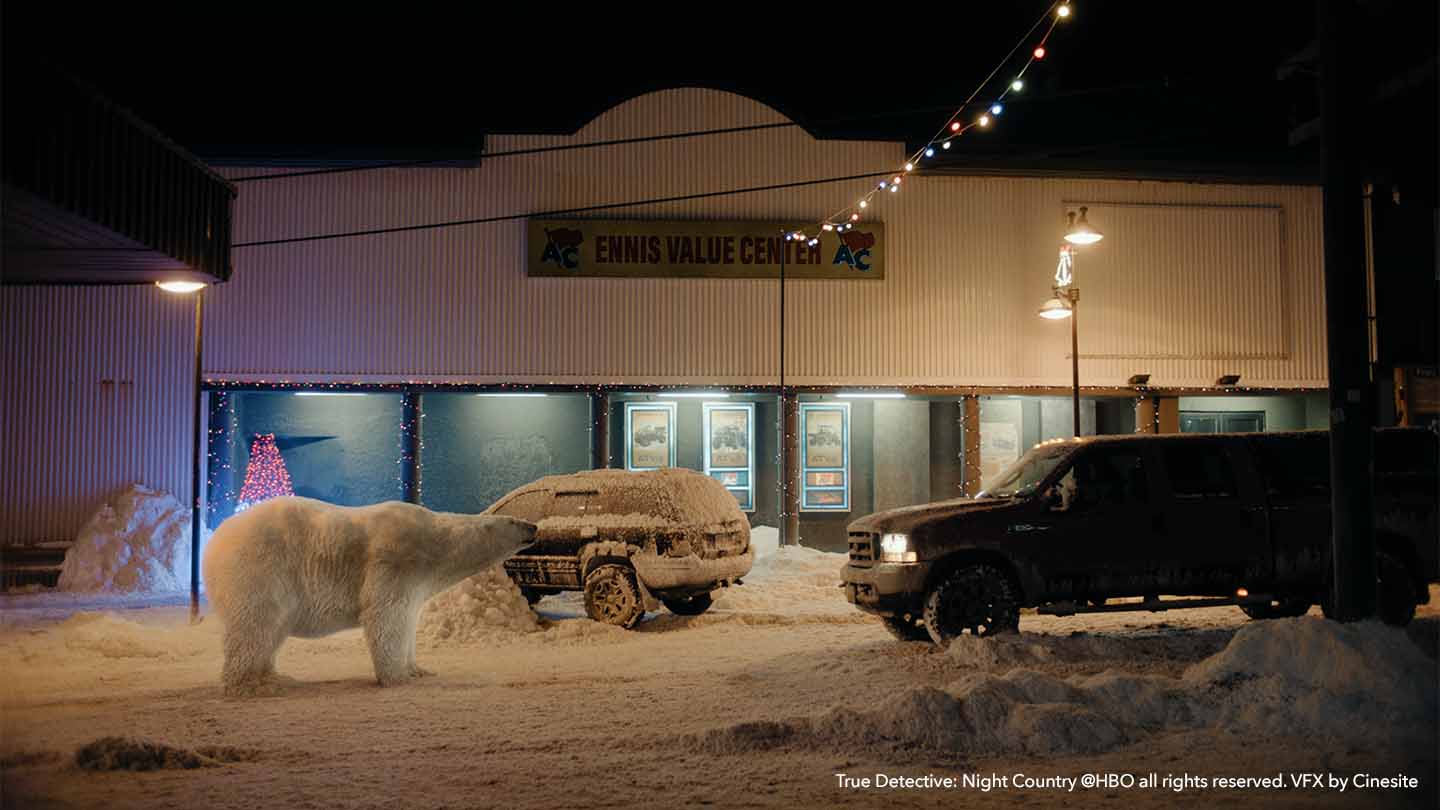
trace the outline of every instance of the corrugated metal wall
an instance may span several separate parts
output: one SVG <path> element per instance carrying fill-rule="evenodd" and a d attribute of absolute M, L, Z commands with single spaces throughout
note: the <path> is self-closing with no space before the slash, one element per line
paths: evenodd
<path fill-rule="evenodd" d="M 0 287 L 0 317 L 4 341 L 0 361 L 0 459 L 0 542 L 70 539 L 106 497 L 136 482 L 170 491 L 184 502 L 190 490 L 190 397 L 193 373 L 193 299 L 175 297 L 152 287 Z"/>
<path fill-rule="evenodd" d="M 889 228 L 888 278 L 882 282 L 790 281 L 787 288 L 787 380 L 799 384 L 1068 385 L 1068 330 L 1033 315 L 1048 293 L 1066 208 L 1085 203 L 1108 239 L 1080 254 L 1082 378 L 1091 384 L 1122 384 L 1134 372 L 1150 373 L 1154 385 L 1211 385 L 1221 373 L 1240 373 L 1246 385 L 1315 386 L 1324 382 L 1320 269 L 1320 194 L 1318 188 L 1145 182 L 921 176 L 871 209 Z M 237 279 L 215 291 L 206 370 L 221 378 L 484 380 L 580 382 L 774 384 L 778 369 L 778 290 L 776 280 L 533 279 L 524 275 L 524 220 L 236 250 Z M 904 157 L 897 143 L 818 141 L 794 127 L 487 160 L 477 169 L 399 169 L 244 183 L 236 212 L 237 242 L 572 209 L 893 169 Z M 491 152 L 783 121 L 783 116 L 753 101 L 717 91 L 688 89 L 644 95 L 599 117 L 574 137 L 492 138 Z M 597 211 L 596 217 L 701 219 L 816 218 L 846 205 L 867 183 L 849 182 Z"/>
<path fill-rule="evenodd" d="M 787 383 L 797 384 L 1069 385 L 1068 329 L 1034 316 L 1048 294 L 1066 209 L 1085 203 L 1107 240 L 1083 250 L 1077 264 L 1082 383 L 1115 386 L 1141 371 L 1157 386 L 1210 386 L 1221 373 L 1240 373 L 1243 384 L 1305 387 L 1325 384 L 1319 188 L 950 176 L 916 178 L 872 209 L 887 225 L 887 277 L 883 282 L 797 281 L 787 282 Z M 740 384 L 775 384 L 778 370 L 778 288 L 776 280 L 532 279 L 523 273 L 525 223 L 522 217 L 487 224 L 234 250 L 235 279 L 207 293 L 205 365 L 208 377 L 227 380 L 370 380 Z M 191 304 L 147 288 L 0 288 L 4 325 L 4 466 L 0 476 L 0 541 L 69 537 L 105 494 L 134 480 L 186 494 Z M 797 127 L 491 159 L 478 168 L 389 169 L 237 184 L 236 243 L 443 221 L 537 213 L 892 170 L 904 157 L 900 144 L 816 140 Z M 492 137 L 490 152 L 787 121 L 780 114 L 751 100 L 711 90 L 685 89 L 649 94 L 602 115 L 573 137 Z M 847 182 L 604 210 L 595 217 L 814 220 L 853 201 L 867 183 Z"/>

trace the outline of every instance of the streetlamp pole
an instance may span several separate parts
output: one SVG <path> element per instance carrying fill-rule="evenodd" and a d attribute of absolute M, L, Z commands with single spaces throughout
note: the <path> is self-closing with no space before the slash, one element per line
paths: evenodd
<path fill-rule="evenodd" d="M 204 288 L 195 292 L 194 341 L 193 418 L 192 422 L 191 483 L 192 509 L 190 555 L 190 620 L 192 624 L 199 621 L 199 585 L 201 514 L 200 465 L 202 410 L 202 374 Z"/>
<path fill-rule="evenodd" d="M 1079 293 L 1077 287 L 1070 287 L 1066 292 L 1070 305 L 1070 318 L 1072 349 L 1072 395 L 1073 435 L 1078 438 L 1081 434 L 1080 393 L 1078 350 L 1078 307 Z"/>

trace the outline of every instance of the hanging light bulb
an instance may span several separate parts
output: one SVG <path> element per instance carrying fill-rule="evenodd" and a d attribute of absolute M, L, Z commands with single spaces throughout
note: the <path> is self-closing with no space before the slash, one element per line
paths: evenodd
<path fill-rule="evenodd" d="M 850 218 L 852 222 L 858 220 L 860 215 L 858 214 L 860 213 L 852 213 Z"/>
<path fill-rule="evenodd" d="M 903 177 L 896 175 L 898 176 L 893 177 L 891 181 L 892 185 L 897 185 L 901 183 Z"/>
<path fill-rule="evenodd" d="M 1019 92 L 1023 90 L 1024 86 L 1024 82 L 1021 78 L 1016 78 L 1010 85 L 1012 91 Z"/>
<path fill-rule="evenodd" d="M 942 148 L 947 150 L 951 148 L 951 143 L 948 139 L 942 143 Z"/>
<path fill-rule="evenodd" d="M 899 191 L 899 186 L 897 185 L 892 185 L 889 189 L 891 193 L 895 193 Z"/>
<path fill-rule="evenodd" d="M 1003 111 L 1003 106 L 997 102 L 990 107 L 990 114 L 994 116 L 1000 115 Z"/>
<path fill-rule="evenodd" d="M 927 147 L 924 153 L 926 157 L 934 157 L 934 151 L 933 147 Z"/>
<path fill-rule="evenodd" d="M 907 162 L 904 167 L 905 171 L 908 172 L 913 171 L 915 165 L 911 162 Z"/>
<path fill-rule="evenodd" d="M 866 208 L 868 205 L 868 201 L 861 199 L 858 204 L 859 208 Z"/>
<path fill-rule="evenodd" d="M 987 127 L 990 122 L 990 117 L 987 115 L 982 115 L 978 120 L 978 125 L 982 127 Z"/>
<path fill-rule="evenodd" d="M 1044 46 L 1039 46 L 1034 49 L 1033 54 L 1034 59 L 1039 60 L 1045 58 L 1047 52 Z"/>
<path fill-rule="evenodd" d="M 956 132 L 960 130 L 961 125 L 958 121 L 954 121 L 950 124 L 950 128 L 952 132 Z"/>

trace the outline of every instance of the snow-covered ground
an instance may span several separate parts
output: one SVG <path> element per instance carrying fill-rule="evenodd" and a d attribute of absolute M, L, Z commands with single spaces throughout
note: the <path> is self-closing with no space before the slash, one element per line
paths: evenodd
<path fill-rule="evenodd" d="M 1376 626 L 1342 627 L 1313 618 L 1254 624 L 1234 608 L 1062 618 L 1025 616 L 1020 636 L 992 642 L 966 639 L 948 651 L 892 640 L 876 621 L 852 609 L 836 586 L 841 556 L 787 547 L 758 559 L 754 571 L 699 618 L 653 613 L 633 632 L 586 620 L 578 594 L 547 597 L 529 617 L 499 581 L 462 586 L 422 616 L 419 664 L 438 673 L 401 688 L 379 689 L 359 631 L 285 643 L 278 669 L 295 680 L 276 698 L 224 700 L 218 686 L 221 628 L 214 617 L 190 626 L 182 593 L 153 598 L 35 593 L 0 597 L 0 799 L 6 807 L 781 807 L 1085 806 L 1435 806 L 1438 593 L 1407 633 Z M 837 786 L 839 772 L 855 775 L 1079 777 L 1088 773 L 1255 777 L 1307 772 L 1417 776 L 1421 789 L 1378 791 L 1126 788 L 854 789 Z M 182 750 L 172 761 L 206 762 L 209 767 L 144 772 L 82 770 L 74 764 L 77 748 L 110 735 L 137 737 Z"/>

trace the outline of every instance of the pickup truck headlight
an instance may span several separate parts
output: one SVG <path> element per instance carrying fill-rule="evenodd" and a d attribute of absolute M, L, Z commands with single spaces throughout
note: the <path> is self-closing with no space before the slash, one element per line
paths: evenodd
<path fill-rule="evenodd" d="M 917 554 L 911 549 L 908 535 L 903 533 L 887 533 L 881 537 L 881 562 L 912 563 L 917 562 Z"/>

